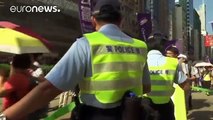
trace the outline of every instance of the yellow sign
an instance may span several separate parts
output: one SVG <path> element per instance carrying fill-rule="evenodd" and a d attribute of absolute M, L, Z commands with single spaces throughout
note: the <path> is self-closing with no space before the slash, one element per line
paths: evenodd
<path fill-rule="evenodd" d="M 174 87 L 175 87 L 175 91 L 172 97 L 173 103 L 174 101 L 175 112 L 175 116 L 176 120 L 187 120 L 186 107 L 185 100 L 185 96 L 184 91 L 183 89 L 178 86 L 180 85 L 175 84 Z"/>

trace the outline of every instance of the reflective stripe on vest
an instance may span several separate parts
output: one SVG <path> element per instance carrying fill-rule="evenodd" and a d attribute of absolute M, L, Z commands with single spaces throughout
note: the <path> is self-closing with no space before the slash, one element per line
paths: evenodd
<path fill-rule="evenodd" d="M 120 101 L 122 97 L 127 90 L 131 90 L 136 93 L 137 96 L 142 96 L 142 85 L 143 69 L 145 65 L 147 53 L 147 47 L 145 43 L 139 40 L 133 39 L 134 43 L 129 43 L 110 39 L 103 34 L 98 32 L 87 34 L 84 35 L 89 42 L 91 51 L 92 71 L 92 77 L 86 78 L 79 84 L 81 90 L 80 93 L 94 94 L 97 100 L 102 103 L 114 103 Z"/>
<path fill-rule="evenodd" d="M 172 58 L 166 57 L 166 63 L 164 65 L 160 66 L 151 66 L 149 65 L 150 76 L 151 80 L 151 92 L 147 94 L 148 98 L 149 96 L 155 104 L 164 104 L 169 102 L 170 98 L 174 92 L 173 83 L 175 75 L 176 70 L 178 65 L 178 60 L 174 58 Z"/>

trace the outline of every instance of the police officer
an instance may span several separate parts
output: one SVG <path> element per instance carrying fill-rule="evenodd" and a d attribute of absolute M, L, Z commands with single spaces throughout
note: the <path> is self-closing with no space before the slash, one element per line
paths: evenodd
<path fill-rule="evenodd" d="M 75 42 L 63 57 L 48 74 L 45 81 L 40 84 L 30 93 L 23 99 L 15 105 L 3 112 L 3 115 L 12 120 L 29 113 L 41 107 L 46 104 L 51 100 L 62 92 L 62 91 L 73 90 L 77 84 L 79 84 L 80 92 L 81 109 L 80 112 L 80 120 L 119 120 L 120 114 L 120 108 L 123 95 L 128 90 L 133 91 L 137 96 L 141 96 L 145 92 L 149 92 L 150 88 L 149 73 L 146 63 L 147 57 L 147 47 L 145 43 L 140 40 L 130 37 L 122 32 L 119 28 L 121 20 L 120 5 L 117 0 L 98 0 L 96 5 L 92 14 L 92 22 L 97 32 L 86 34 Z"/>
<path fill-rule="evenodd" d="M 176 58 L 166 57 L 161 54 L 165 51 L 163 46 L 166 42 L 166 38 L 160 33 L 155 33 L 149 37 L 147 43 L 149 49 L 147 61 L 150 73 L 151 83 L 151 92 L 146 94 L 151 99 L 153 103 L 152 107 L 155 110 L 159 113 L 158 120 L 175 120 L 174 113 L 174 106 L 172 100 L 169 98 L 173 95 L 174 91 L 173 84 L 174 82 L 178 84 L 184 83 L 185 79 L 186 81 L 186 76 L 184 75 L 182 71 L 178 71 L 178 61 Z"/>

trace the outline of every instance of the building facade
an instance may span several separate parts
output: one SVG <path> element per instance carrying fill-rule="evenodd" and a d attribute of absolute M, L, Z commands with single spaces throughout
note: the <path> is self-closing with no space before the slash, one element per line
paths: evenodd
<path fill-rule="evenodd" d="M 194 47 L 194 58 L 197 60 L 201 60 L 203 56 L 202 51 L 202 45 L 204 45 L 204 41 L 201 40 L 201 24 L 200 17 L 196 10 L 194 8 L 194 28 L 192 34 L 193 32 L 192 39 L 193 39 L 192 43 Z"/>
<path fill-rule="evenodd" d="M 201 24 L 201 29 L 202 35 L 206 35 L 207 34 L 206 27 L 206 6 L 204 2 L 203 5 L 202 3 L 197 11 L 198 15 L 200 16 Z"/>
<path fill-rule="evenodd" d="M 137 38 L 139 38 L 140 34 L 141 34 L 140 31 L 139 24 L 137 18 L 137 13 L 140 13 L 145 11 L 145 2 L 147 1 L 143 0 L 120 0 L 121 4 L 121 11 L 124 16 L 123 17 L 121 25 L 122 30 L 126 33 Z"/>
<path fill-rule="evenodd" d="M 187 45 L 187 39 L 186 24 L 187 24 L 185 18 L 186 20 L 186 12 L 183 8 L 179 3 L 176 3 L 175 10 L 175 19 L 176 17 L 175 24 L 176 24 L 175 27 L 176 25 L 174 32 L 175 30 L 176 35 L 175 33 L 175 39 L 177 39 L 177 43 L 176 44 L 178 45 L 176 45 L 180 51 L 180 53 L 186 54 L 187 48 L 188 48 Z"/>
<path fill-rule="evenodd" d="M 189 55 L 189 57 L 194 57 L 190 55 L 193 55 L 194 53 L 194 48 L 192 42 L 193 41 L 192 37 L 193 33 L 191 32 L 193 32 L 193 28 L 194 24 L 193 21 L 194 17 L 193 6 L 193 0 L 176 0 L 176 14 L 180 14 L 179 12 L 181 12 L 182 16 L 181 15 L 182 19 L 182 27 L 181 31 L 179 30 L 180 32 L 178 36 L 177 34 L 176 37 L 178 39 L 182 39 L 183 41 L 182 45 L 184 49 L 184 51 L 187 51 L 183 54 L 185 54 Z M 176 23 L 177 21 L 176 25 L 178 25 L 181 23 L 178 20 L 180 19 L 176 18 Z M 180 35 L 180 34 L 182 34 L 182 38 Z M 177 15 L 175 16 L 178 17 Z M 175 26 L 177 27 L 179 26 Z"/>
<path fill-rule="evenodd" d="M 175 21 L 175 1 L 173 0 L 168 0 L 169 10 L 168 8 L 169 12 L 168 20 L 169 22 L 169 37 L 168 35 L 169 39 L 175 39 L 175 34 L 177 33 L 174 32 L 175 26 L 176 28 Z"/>
<path fill-rule="evenodd" d="M 202 36 L 201 37 L 202 41 L 205 41 L 205 36 L 208 35 L 206 28 L 206 5 L 204 1 L 202 2 L 204 3 L 202 3 L 197 11 L 198 15 L 199 14 L 201 22 L 201 34 Z M 211 50 L 213 48 L 209 47 L 205 47 L 204 43 L 202 46 L 202 53 L 204 57 L 207 56 L 212 56 L 211 53 L 212 53 Z"/>
<path fill-rule="evenodd" d="M 154 31 L 158 31 L 163 33 L 169 37 L 172 38 L 169 36 L 172 36 L 171 32 L 170 32 L 172 28 L 170 28 L 172 23 L 169 21 L 172 21 L 171 17 L 169 15 L 170 8 L 172 8 L 171 4 L 168 4 L 172 1 L 168 0 L 147 0 L 147 6 L 149 7 L 147 7 L 151 13 L 152 25 L 153 32 Z"/>

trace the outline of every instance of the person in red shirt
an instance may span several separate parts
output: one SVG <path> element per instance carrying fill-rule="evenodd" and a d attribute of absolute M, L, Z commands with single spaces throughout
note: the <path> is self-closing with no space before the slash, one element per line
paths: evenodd
<path fill-rule="evenodd" d="M 31 82 L 30 80 L 31 76 L 28 71 L 28 68 L 30 68 L 32 63 L 31 58 L 32 57 L 28 54 L 19 54 L 21 55 L 16 55 L 13 57 L 12 64 L 11 64 L 13 69 L 12 70 L 11 74 L 8 79 L 4 84 L 2 88 L 0 90 L 0 97 L 3 97 L 3 103 L 2 110 L 4 110 L 8 108 L 9 107 L 14 104 L 27 94 L 33 87 L 31 86 Z M 26 119 L 24 118 L 22 118 L 22 120 Z"/>

